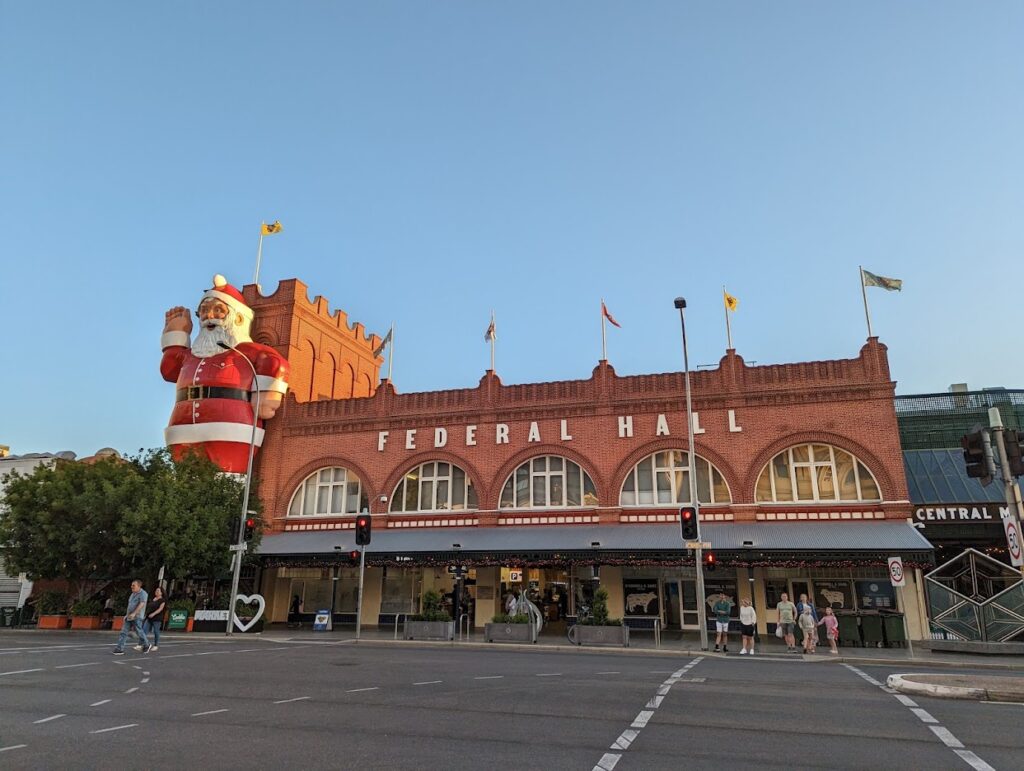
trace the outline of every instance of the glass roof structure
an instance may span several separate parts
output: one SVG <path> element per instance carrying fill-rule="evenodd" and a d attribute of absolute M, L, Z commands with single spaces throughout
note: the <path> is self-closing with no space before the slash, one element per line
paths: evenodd
<path fill-rule="evenodd" d="M 959 449 L 924 449 L 920 450 L 904 450 L 903 455 L 911 503 L 917 504 L 984 503 L 1005 503 L 1003 485 L 996 479 L 987 487 L 983 487 L 978 479 L 967 477 L 963 451 Z"/>

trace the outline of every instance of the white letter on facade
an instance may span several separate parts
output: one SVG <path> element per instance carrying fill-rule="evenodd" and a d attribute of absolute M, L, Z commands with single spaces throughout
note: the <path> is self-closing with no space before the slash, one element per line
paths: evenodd
<path fill-rule="evenodd" d="M 705 433 L 705 429 L 700 427 L 699 418 L 699 414 L 695 410 L 692 414 L 692 418 L 693 432 L 696 435 Z"/>
<path fill-rule="evenodd" d="M 633 435 L 633 423 L 632 416 L 618 416 L 618 434 L 619 438 L 631 438 Z"/>
<path fill-rule="evenodd" d="M 448 436 L 446 428 L 438 427 L 434 431 L 434 444 L 435 448 L 442 448 L 446 445 Z"/>
<path fill-rule="evenodd" d="M 415 438 L 416 430 L 412 429 L 406 431 L 406 441 L 405 448 L 409 450 L 415 449 Z"/>
<path fill-rule="evenodd" d="M 568 433 L 567 426 L 567 419 L 561 419 L 560 424 L 561 430 L 560 428 L 561 438 L 562 441 L 569 441 L 574 438 Z"/>
<path fill-rule="evenodd" d="M 507 424 L 500 424 L 496 424 L 496 444 L 509 444 L 509 428 Z"/>
<path fill-rule="evenodd" d="M 475 446 L 476 444 L 475 434 L 477 427 L 476 425 L 466 425 L 466 446 Z"/>
<path fill-rule="evenodd" d="M 378 451 L 383 452 L 389 433 L 390 432 L 386 431 L 380 431 L 378 435 Z"/>
<path fill-rule="evenodd" d="M 671 434 L 668 427 L 666 418 L 664 414 L 659 414 L 657 420 L 656 436 L 667 436 Z"/>
<path fill-rule="evenodd" d="M 538 425 L 536 421 L 531 422 L 531 423 L 528 435 L 528 442 L 537 442 L 541 441 L 541 438 Z"/>
<path fill-rule="evenodd" d="M 733 409 L 728 410 L 729 424 L 729 432 L 742 432 L 742 427 L 738 426 L 736 422 L 735 410 Z"/>

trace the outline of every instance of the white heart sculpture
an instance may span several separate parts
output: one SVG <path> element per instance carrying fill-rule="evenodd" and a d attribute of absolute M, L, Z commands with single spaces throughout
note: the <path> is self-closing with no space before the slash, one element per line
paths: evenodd
<path fill-rule="evenodd" d="M 255 616 L 247 623 L 243 624 L 237 614 L 234 617 L 234 622 L 238 629 L 244 633 L 256 624 L 262 616 L 265 610 L 265 600 L 263 596 L 258 594 L 250 595 L 242 595 L 236 595 L 236 604 L 239 600 L 245 604 L 250 604 L 257 601 L 259 607 Z"/>

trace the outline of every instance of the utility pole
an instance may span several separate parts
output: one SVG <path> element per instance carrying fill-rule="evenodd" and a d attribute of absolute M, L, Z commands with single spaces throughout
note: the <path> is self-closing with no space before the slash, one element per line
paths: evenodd
<path fill-rule="evenodd" d="M 995 442 L 998 453 L 1001 476 L 1004 487 L 1004 494 L 1011 517 L 1017 526 L 1018 534 L 1020 531 L 1021 519 L 1024 514 L 1024 503 L 1022 503 L 1020 488 L 1011 470 L 1006 444 L 1001 416 L 998 407 L 993 407 L 988 410 L 989 415 L 990 431 L 995 436 Z M 1016 433 L 1013 431 L 1013 437 L 1016 442 Z M 1020 570 L 1024 574 L 1024 567 Z"/>

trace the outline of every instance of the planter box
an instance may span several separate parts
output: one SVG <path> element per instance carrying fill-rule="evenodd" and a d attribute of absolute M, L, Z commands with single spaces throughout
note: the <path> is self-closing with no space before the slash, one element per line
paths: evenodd
<path fill-rule="evenodd" d="M 39 615 L 37 628 L 42 629 L 65 629 L 68 625 L 68 617 L 65 615 Z"/>
<path fill-rule="evenodd" d="M 112 624 L 111 629 L 114 631 L 119 631 L 123 628 L 125 619 L 123 615 L 114 617 L 112 620 Z"/>
<path fill-rule="evenodd" d="M 522 624 L 500 623 L 485 623 L 484 628 L 484 641 L 491 642 L 536 643 L 537 639 L 535 625 L 531 623 Z"/>
<path fill-rule="evenodd" d="M 453 641 L 455 621 L 422 621 L 406 620 L 404 626 L 404 640 L 434 640 Z"/>
<path fill-rule="evenodd" d="M 610 645 L 624 647 L 629 647 L 629 628 L 625 626 L 594 626 L 577 624 L 569 630 L 569 640 L 577 645 Z"/>
<path fill-rule="evenodd" d="M 72 618 L 71 629 L 86 630 L 97 630 L 100 628 L 101 618 L 98 616 L 73 616 Z"/>

